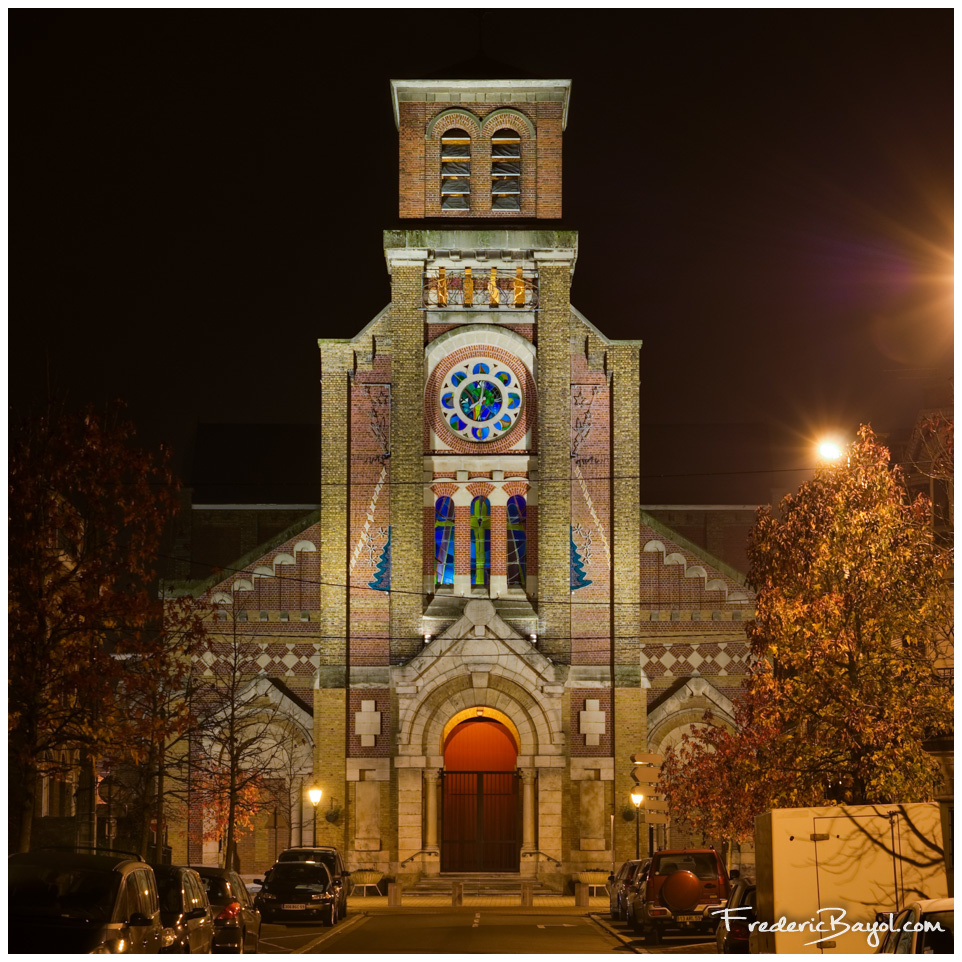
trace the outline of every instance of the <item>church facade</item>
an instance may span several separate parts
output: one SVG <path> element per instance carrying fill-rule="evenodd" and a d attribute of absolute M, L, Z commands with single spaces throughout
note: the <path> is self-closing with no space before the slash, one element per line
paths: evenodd
<path fill-rule="evenodd" d="M 338 845 L 351 868 L 371 868 L 403 881 L 448 872 L 520 873 L 562 888 L 573 874 L 635 856 L 632 753 L 661 753 L 709 709 L 724 720 L 748 667 L 745 632 L 754 601 L 740 574 L 641 511 L 638 484 L 643 465 L 657 455 L 639 449 L 641 342 L 608 339 L 570 301 L 579 248 L 577 232 L 561 228 L 562 138 L 567 121 L 570 81 L 393 81 L 392 96 L 399 137 L 399 213 L 403 226 L 382 235 L 392 301 L 352 338 L 320 340 L 321 468 L 319 514 L 310 526 L 286 531 L 222 575 L 190 590 L 211 607 L 213 645 L 200 669 L 214 677 L 242 638 L 245 669 L 265 700 L 289 704 L 303 749 L 292 838 Z M 199 809 L 173 838 L 174 859 L 210 857 Z M 270 824 L 261 816 L 242 861 L 244 870 L 261 870 L 271 861 Z M 653 844 L 698 842 L 658 817 L 650 820 Z M 324 792 L 319 819 L 304 795 L 312 782 Z"/>

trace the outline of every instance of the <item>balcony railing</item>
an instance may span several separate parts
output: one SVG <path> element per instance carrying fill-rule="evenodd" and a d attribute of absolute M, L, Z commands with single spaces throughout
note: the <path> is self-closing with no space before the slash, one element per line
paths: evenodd
<path fill-rule="evenodd" d="M 506 270 L 493 267 L 489 269 L 466 268 L 462 269 L 440 268 L 424 272 L 423 287 L 423 307 L 430 310 L 459 310 L 485 308 L 524 311 L 536 310 L 538 305 L 538 283 L 537 272 L 520 269 Z"/>

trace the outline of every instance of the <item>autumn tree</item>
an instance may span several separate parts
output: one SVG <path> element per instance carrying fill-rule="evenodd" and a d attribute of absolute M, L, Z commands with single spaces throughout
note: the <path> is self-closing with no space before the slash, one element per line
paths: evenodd
<path fill-rule="evenodd" d="M 211 631 L 203 661 L 198 662 L 192 697 L 196 726 L 192 733 L 192 797 L 204 806 L 206 822 L 205 837 L 219 839 L 225 868 L 237 866 L 236 846 L 239 838 L 253 829 L 255 816 L 263 808 L 271 792 L 273 782 L 283 776 L 286 760 L 283 744 L 284 734 L 290 721 L 273 695 L 271 682 L 261 673 L 256 661 L 261 647 L 245 632 L 234 611 L 220 610 L 214 614 L 227 617 L 226 631 Z"/>
<path fill-rule="evenodd" d="M 149 589 L 162 531 L 175 506 L 175 486 L 165 451 L 150 453 L 137 448 L 134 428 L 124 417 L 121 405 L 77 415 L 53 404 L 44 415 L 26 419 L 11 429 L 9 460 L 9 732 L 8 749 L 12 845 L 22 851 L 29 849 L 38 777 L 54 772 L 54 759 L 65 750 L 82 758 L 90 797 L 89 811 L 94 812 L 94 764 L 108 743 L 117 719 L 116 692 L 125 666 L 114 656 L 119 650 L 147 652 L 151 611 Z"/>
<path fill-rule="evenodd" d="M 794 798 L 803 801 L 834 800 L 857 803 L 930 800 L 939 778 L 938 767 L 922 746 L 928 736 L 952 728 L 952 692 L 939 685 L 934 665 L 952 643 L 951 556 L 933 538 L 927 499 L 908 500 L 900 471 L 889 466 L 889 453 L 868 427 L 862 427 L 843 460 L 818 467 L 813 479 L 782 501 L 779 514 L 762 509 L 749 541 L 750 581 L 757 594 L 755 619 L 747 628 L 756 665 L 751 681 L 753 695 L 762 708 L 755 721 L 769 729 L 768 764 L 794 776 Z"/>
<path fill-rule="evenodd" d="M 129 802 L 137 836 L 134 844 L 141 855 L 147 857 L 149 820 L 156 824 L 153 858 L 161 862 L 163 853 L 163 831 L 169 795 L 185 800 L 189 778 L 188 774 L 189 736 L 195 724 L 192 694 L 194 660 L 202 653 L 207 641 L 204 612 L 192 598 L 163 599 L 162 623 L 155 626 L 151 642 L 145 651 L 118 654 L 125 664 L 120 695 L 122 710 L 112 739 L 119 744 L 114 754 L 121 767 L 135 760 L 136 778 L 128 774 Z"/>
<path fill-rule="evenodd" d="M 771 765 L 768 751 L 773 733 L 772 722 L 755 702 L 749 692 L 744 692 L 734 701 L 734 723 L 730 725 L 708 710 L 701 724 L 690 726 L 690 731 L 682 735 L 680 743 L 666 750 L 658 790 L 667 799 L 673 819 L 685 822 L 706 840 L 722 840 L 728 861 L 735 845 L 753 838 L 755 816 L 770 807 L 773 799 L 790 797 L 793 779 L 790 774 Z"/>

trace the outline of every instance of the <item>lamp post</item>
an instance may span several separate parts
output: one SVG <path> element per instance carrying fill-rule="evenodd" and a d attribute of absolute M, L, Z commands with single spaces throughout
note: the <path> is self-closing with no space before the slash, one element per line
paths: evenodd
<path fill-rule="evenodd" d="M 314 845 L 317 845 L 316 830 L 316 818 L 317 808 L 322 796 L 322 790 L 313 786 L 308 792 L 313 808 L 313 829 L 312 840 Z"/>
<path fill-rule="evenodd" d="M 640 792 L 632 792 L 631 796 L 631 800 L 635 806 L 636 810 L 636 860 L 640 858 L 640 808 L 645 796 Z"/>

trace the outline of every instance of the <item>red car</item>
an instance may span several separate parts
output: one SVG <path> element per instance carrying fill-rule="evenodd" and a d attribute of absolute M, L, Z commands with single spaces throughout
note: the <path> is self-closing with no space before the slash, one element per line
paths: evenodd
<path fill-rule="evenodd" d="M 635 931 L 643 934 L 647 944 L 659 944 L 665 929 L 715 932 L 719 920 L 712 912 L 723 907 L 729 895 L 730 885 L 726 870 L 716 851 L 712 849 L 663 850 L 655 853 L 646 874 L 629 905 L 629 915 Z"/>

